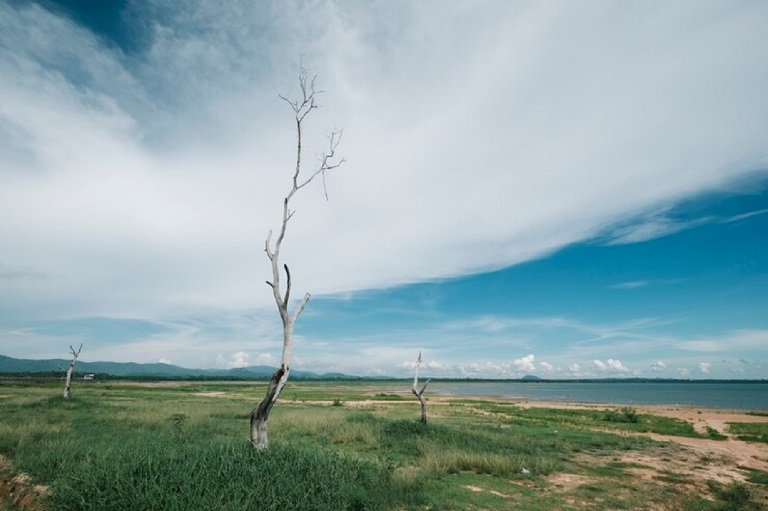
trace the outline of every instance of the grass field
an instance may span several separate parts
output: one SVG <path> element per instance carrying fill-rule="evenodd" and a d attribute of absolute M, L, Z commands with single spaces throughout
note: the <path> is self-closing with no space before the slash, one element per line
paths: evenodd
<path fill-rule="evenodd" d="M 266 452 L 255 452 L 248 442 L 248 415 L 265 390 L 258 384 L 157 384 L 94 383 L 75 386 L 71 400 L 61 399 L 59 386 L 0 384 L 0 480 L 0 509 L 95 510 L 340 510 L 399 509 L 441 510 L 664 509 L 696 510 L 763 509 L 768 491 L 768 472 L 751 471 L 747 482 L 725 482 L 692 477 L 695 464 L 718 462 L 692 458 L 676 444 L 653 442 L 644 433 L 706 438 L 684 421 L 636 413 L 633 409 L 575 410 L 524 408 L 491 399 L 431 398 L 429 425 L 419 423 L 419 404 L 403 383 L 372 384 L 290 382 L 272 413 L 269 428 L 272 447 Z M 690 470 L 660 469 L 647 460 L 690 460 Z M 732 424 L 745 437 L 765 442 L 765 431 Z"/>

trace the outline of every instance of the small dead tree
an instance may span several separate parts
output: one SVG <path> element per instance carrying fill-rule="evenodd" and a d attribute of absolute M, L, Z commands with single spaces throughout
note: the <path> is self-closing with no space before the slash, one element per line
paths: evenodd
<path fill-rule="evenodd" d="M 306 293 L 291 313 L 290 308 L 291 274 L 287 264 L 281 265 L 286 277 L 284 289 L 281 285 L 280 251 L 285 237 L 288 223 L 295 212 L 290 209 L 290 202 L 296 192 L 303 188 L 319 176 L 322 178 L 327 200 L 327 189 L 325 189 L 325 174 L 343 164 L 346 160 L 336 158 L 336 150 L 341 138 L 341 131 L 335 131 L 330 134 L 328 151 L 322 154 L 318 166 L 309 174 L 302 175 L 302 138 L 304 122 L 308 114 L 318 107 L 316 100 L 321 91 L 315 89 L 315 78 L 309 79 L 303 66 L 300 71 L 299 80 L 301 97 L 297 100 L 291 100 L 281 95 L 280 98 L 290 106 L 294 112 L 297 142 L 295 168 L 293 172 L 291 189 L 284 198 L 281 227 L 276 240 L 272 241 L 272 231 L 270 230 L 265 242 L 265 251 L 271 263 L 272 280 L 265 282 L 270 286 L 283 326 L 283 346 L 280 366 L 271 377 L 266 394 L 260 403 L 252 410 L 250 424 L 250 434 L 251 442 L 256 449 L 265 449 L 269 447 L 267 430 L 268 418 L 272 407 L 276 402 L 288 378 L 291 364 L 294 325 L 310 299 L 310 294 Z"/>
<path fill-rule="evenodd" d="M 425 424 L 427 423 L 427 415 L 426 400 L 424 396 L 424 393 L 430 381 L 429 378 L 420 390 L 418 387 L 418 371 L 422 361 L 422 352 L 420 351 L 414 370 L 414 380 L 412 388 L 412 392 L 418 399 L 421 405 L 421 417 L 420 421 Z"/>
<path fill-rule="evenodd" d="M 63 392 L 63 396 L 66 400 L 70 397 L 71 393 L 71 383 L 72 377 L 77 359 L 78 358 L 82 348 L 82 343 L 76 351 L 70 344 L 70 350 L 73 357 L 70 363 L 69 367 L 66 372 L 66 377 L 65 384 Z"/>

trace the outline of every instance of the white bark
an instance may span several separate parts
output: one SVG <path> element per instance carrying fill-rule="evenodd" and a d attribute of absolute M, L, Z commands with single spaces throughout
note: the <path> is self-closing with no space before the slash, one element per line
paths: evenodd
<path fill-rule="evenodd" d="M 420 390 L 418 387 L 418 372 L 422 359 L 422 354 L 420 350 L 414 370 L 414 381 L 412 387 L 412 392 L 419 400 L 421 407 L 421 422 L 426 424 L 428 419 L 427 414 L 426 400 L 424 397 L 424 393 L 430 381 L 429 378 Z"/>
<path fill-rule="evenodd" d="M 302 67 L 299 79 L 301 94 L 301 100 L 292 101 L 280 96 L 294 110 L 297 137 L 296 164 L 292 179 L 292 187 L 283 200 L 282 221 L 277 239 L 272 243 L 272 230 L 268 235 L 265 242 L 265 251 L 271 263 L 272 280 L 267 282 L 271 289 L 283 326 L 283 346 L 280 366 L 271 377 L 267 391 L 259 405 L 252 410 L 250 432 L 251 442 L 256 449 L 264 449 L 269 447 L 267 428 L 269 414 L 287 381 L 290 371 L 293 343 L 293 329 L 296 321 L 311 298 L 307 292 L 291 314 L 290 310 L 291 274 L 287 264 L 282 264 L 286 278 L 284 293 L 281 284 L 280 252 L 289 221 L 295 212 L 290 210 L 290 202 L 295 193 L 321 175 L 325 185 L 325 173 L 338 167 L 344 163 L 345 159 L 335 160 L 335 151 L 340 141 L 341 132 L 333 132 L 329 138 L 329 152 L 323 154 L 318 167 L 306 179 L 301 175 L 303 122 L 308 114 L 317 107 L 315 96 L 323 91 L 315 91 L 314 78 L 309 82 L 305 71 Z"/>
<path fill-rule="evenodd" d="M 70 344 L 70 349 L 73 356 L 70 364 L 66 374 L 65 386 L 63 392 L 63 396 L 66 400 L 70 397 L 71 393 L 71 382 L 72 376 L 76 362 L 82 348 L 82 343 L 76 351 Z"/>

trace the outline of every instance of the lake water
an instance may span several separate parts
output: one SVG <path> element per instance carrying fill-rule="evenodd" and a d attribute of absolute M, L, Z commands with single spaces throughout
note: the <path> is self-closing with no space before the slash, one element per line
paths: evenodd
<path fill-rule="evenodd" d="M 432 392 L 472 396 L 500 396 L 538 400 L 565 402 L 631 404 L 663 404 L 696 405 L 711 407 L 756 410 L 768 410 L 768 382 L 746 383 L 698 382 L 541 382 L 435 382 L 429 386 Z"/>

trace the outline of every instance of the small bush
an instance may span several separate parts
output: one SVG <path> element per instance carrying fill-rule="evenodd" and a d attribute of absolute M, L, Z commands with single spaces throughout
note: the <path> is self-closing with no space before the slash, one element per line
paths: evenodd
<path fill-rule="evenodd" d="M 627 406 L 628 407 L 623 407 L 619 410 L 606 410 L 604 416 L 604 420 L 609 422 L 628 423 L 635 424 L 639 422 L 639 417 L 635 409 Z"/>

